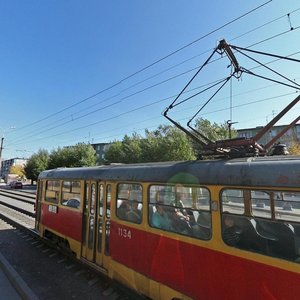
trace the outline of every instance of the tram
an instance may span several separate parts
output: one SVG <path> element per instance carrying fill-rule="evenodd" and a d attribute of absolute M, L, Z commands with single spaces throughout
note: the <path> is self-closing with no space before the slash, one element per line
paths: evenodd
<path fill-rule="evenodd" d="M 101 166 L 85 168 L 62 168 L 44 171 L 39 175 L 36 205 L 36 229 L 41 236 L 69 249 L 77 258 L 150 299 L 264 299 L 299 299 L 300 287 L 300 156 L 271 156 L 213 160 Z"/>

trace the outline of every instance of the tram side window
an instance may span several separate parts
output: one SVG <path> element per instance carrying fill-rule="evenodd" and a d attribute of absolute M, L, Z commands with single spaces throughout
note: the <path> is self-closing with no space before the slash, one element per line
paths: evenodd
<path fill-rule="evenodd" d="M 300 193 L 293 191 L 275 191 L 273 190 L 263 191 L 256 190 L 251 192 L 251 196 L 254 193 L 264 194 L 268 195 L 269 202 L 260 205 L 262 209 L 270 211 L 268 215 L 257 215 L 256 211 L 253 208 L 254 204 L 252 198 L 252 215 L 255 217 L 253 221 L 256 225 L 257 232 L 264 246 L 263 253 L 266 255 L 294 261 L 295 260 L 299 261 L 300 253 Z"/>
<path fill-rule="evenodd" d="M 116 212 L 118 217 L 122 220 L 126 220 L 131 222 L 140 224 L 142 221 L 142 186 L 139 184 L 123 183 L 119 183 L 117 187 L 117 208 Z"/>
<path fill-rule="evenodd" d="M 244 191 L 240 189 L 225 189 L 221 191 L 222 223 L 222 236 L 223 240 L 227 245 L 240 248 L 243 248 L 242 241 L 241 233 L 243 232 L 243 229 L 250 227 L 250 221 L 244 216 L 245 210 Z"/>
<path fill-rule="evenodd" d="M 200 187 L 180 186 L 152 185 L 149 190 L 149 220 L 150 226 L 173 232 L 206 240 L 211 238 L 211 222 L 210 199 L 210 195 L 208 189 Z"/>
<path fill-rule="evenodd" d="M 282 191 L 278 192 L 274 192 L 275 206 L 275 215 L 276 219 L 283 220 L 300 223 L 300 193 L 298 192 L 286 192 Z"/>
<path fill-rule="evenodd" d="M 58 180 L 48 180 L 46 183 L 46 189 L 45 200 L 49 202 L 56 203 L 58 203 L 59 199 L 60 189 L 60 181 Z"/>
<path fill-rule="evenodd" d="M 222 208 L 222 236 L 225 243 L 231 246 L 265 255 L 293 261 L 300 261 L 300 193 L 294 192 L 263 190 L 253 190 L 246 189 L 242 190 L 224 190 L 221 192 Z M 239 195 L 240 201 L 233 201 L 228 199 L 228 195 L 234 195 Z"/>
<path fill-rule="evenodd" d="M 292 191 L 260 191 L 256 190 L 251 192 L 251 194 L 256 193 L 267 194 L 269 198 L 269 202 L 261 207 L 260 209 L 269 210 L 269 215 L 258 215 L 259 218 L 255 218 L 254 221 L 256 224 L 257 233 L 261 238 L 265 245 L 263 251 L 265 255 L 278 257 L 289 260 L 295 260 L 300 257 L 300 193 Z M 252 215 L 256 217 L 257 215 L 253 209 L 253 201 L 252 203 Z"/>
<path fill-rule="evenodd" d="M 269 193 L 264 191 L 252 190 L 251 193 L 251 205 L 252 215 L 256 217 L 269 218 L 271 218 L 271 204 L 270 195 Z"/>
<path fill-rule="evenodd" d="M 80 206 L 81 201 L 80 186 L 80 181 L 63 181 L 62 190 L 62 196 L 61 203 L 62 205 L 78 209 Z"/>
<path fill-rule="evenodd" d="M 222 208 L 222 212 L 226 212 L 234 214 L 238 214 L 242 215 L 245 211 L 244 206 L 244 199 L 243 190 L 237 189 L 224 189 L 221 194 Z"/>

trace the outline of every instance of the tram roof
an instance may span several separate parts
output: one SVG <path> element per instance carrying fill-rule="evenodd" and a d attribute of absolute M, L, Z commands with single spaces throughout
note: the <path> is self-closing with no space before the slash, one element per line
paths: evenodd
<path fill-rule="evenodd" d="M 43 171 L 39 176 L 40 179 L 77 179 L 111 181 L 117 180 L 122 181 L 157 182 L 179 183 L 184 184 L 217 185 L 263 186 L 286 187 L 300 187 L 300 156 L 273 156 L 271 157 L 256 157 L 233 159 L 229 159 L 194 161 L 167 162 L 134 164 L 118 164 L 93 167 L 69 168 L 61 168 Z"/>

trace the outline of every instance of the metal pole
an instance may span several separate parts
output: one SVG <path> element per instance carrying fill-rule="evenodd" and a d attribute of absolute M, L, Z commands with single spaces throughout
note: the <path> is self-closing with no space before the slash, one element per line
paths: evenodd
<path fill-rule="evenodd" d="M 4 135 L 1 139 L 0 154 L 0 175 L 2 178 L 2 154 L 4 139 Z"/>

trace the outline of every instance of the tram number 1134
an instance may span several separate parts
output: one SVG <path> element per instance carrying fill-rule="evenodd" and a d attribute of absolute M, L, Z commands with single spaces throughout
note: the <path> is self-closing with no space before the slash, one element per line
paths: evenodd
<path fill-rule="evenodd" d="M 118 236 L 123 237 L 121 238 L 126 238 L 131 239 L 132 237 L 132 235 L 131 230 L 127 229 L 126 228 L 118 227 Z"/>

